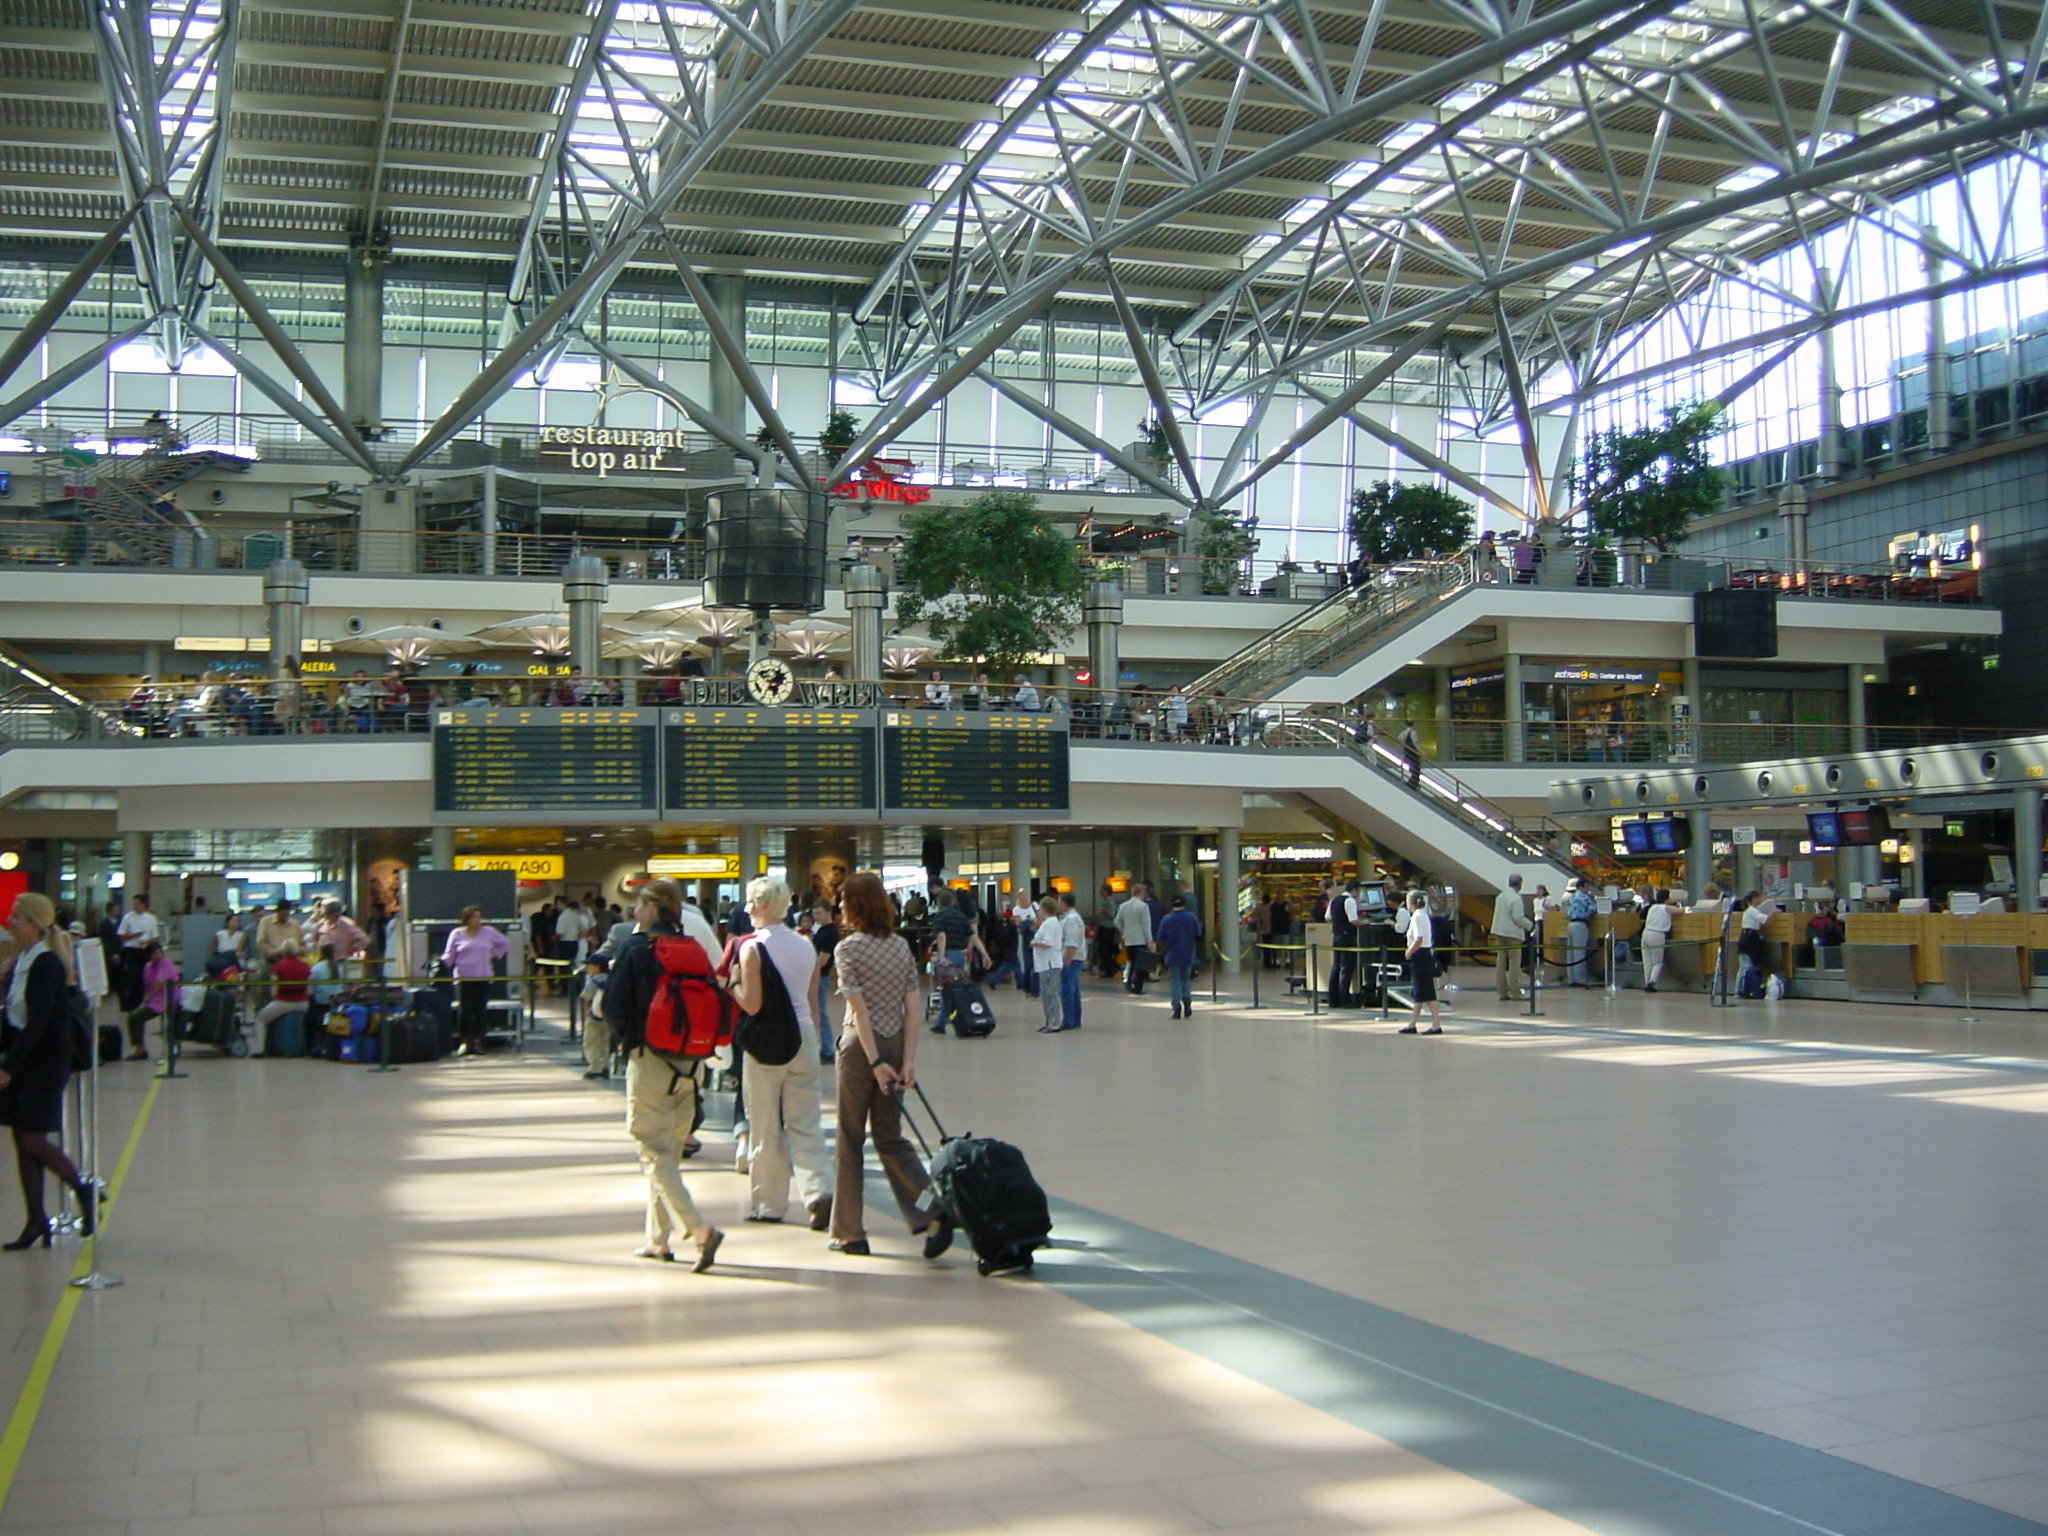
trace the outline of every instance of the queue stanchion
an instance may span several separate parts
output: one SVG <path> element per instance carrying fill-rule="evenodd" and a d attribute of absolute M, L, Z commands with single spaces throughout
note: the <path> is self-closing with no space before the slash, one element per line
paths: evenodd
<path fill-rule="evenodd" d="M 1211 1000 L 1213 1006 L 1219 999 L 1220 976 L 1222 968 L 1222 954 L 1219 946 L 1212 942 L 1210 967 L 1211 977 Z M 1254 985 L 1256 989 L 1256 974 L 1254 974 Z"/>
<path fill-rule="evenodd" d="M 92 1191 L 93 1217 L 85 1238 L 87 1255 L 84 1272 L 68 1280 L 69 1287 L 84 1290 L 102 1290 L 124 1285 L 123 1277 L 105 1272 L 100 1268 L 101 1236 L 106 1217 L 105 1182 L 98 1174 L 99 1131 L 97 1082 L 101 1064 L 95 1024 L 95 1037 L 86 1089 L 88 1108 L 84 1128 L 86 1159 L 80 1165 L 81 1181 Z"/>
<path fill-rule="evenodd" d="M 1616 938 L 1610 918 L 1610 924 L 1605 935 L 1604 978 L 1604 989 L 1610 996 L 1619 990 L 1616 966 Z"/>
<path fill-rule="evenodd" d="M 160 1016 L 162 1020 L 161 1034 L 165 1044 L 165 1053 L 161 1069 L 155 1076 L 164 1079 L 181 1079 L 190 1075 L 178 1070 L 177 1064 L 180 1056 L 177 1026 L 173 1010 Z M 95 1041 L 95 1063 L 98 1054 Z"/>
<path fill-rule="evenodd" d="M 86 1115 L 84 1073 L 73 1072 L 67 1085 L 71 1101 L 70 1109 L 64 1120 L 64 1132 L 60 1137 L 60 1145 L 71 1157 L 83 1176 L 88 1164 L 84 1125 Z M 52 1233 L 66 1235 L 78 1232 L 82 1225 L 81 1216 L 68 1207 L 74 1192 L 59 1182 L 59 1210 L 50 1220 Z M 96 1017 L 93 1027 L 94 1065 L 98 1054 Z M 63 1145 L 67 1137 L 72 1144 Z"/>
<path fill-rule="evenodd" d="M 1540 927 L 1524 950 L 1524 956 L 1529 962 L 1527 972 L 1527 1003 L 1525 1017 L 1543 1017 L 1542 1011 L 1538 1005 L 1538 995 L 1542 985 L 1542 941 Z"/>
<path fill-rule="evenodd" d="M 1256 1010 L 1262 1007 L 1260 991 L 1260 978 L 1259 973 L 1262 968 L 1263 957 L 1259 952 L 1261 946 L 1255 943 L 1253 947 L 1254 963 L 1251 968 L 1251 1007 Z"/>
<path fill-rule="evenodd" d="M 1313 980 L 1318 969 L 1317 958 L 1319 951 L 1317 945 L 1311 941 L 1304 946 L 1305 963 L 1306 967 L 1305 980 Z M 1319 1017 L 1322 1011 L 1323 994 L 1319 985 L 1309 985 L 1307 989 L 1310 1001 L 1310 1017 Z M 1331 964 L 1334 970 L 1334 958 Z"/>

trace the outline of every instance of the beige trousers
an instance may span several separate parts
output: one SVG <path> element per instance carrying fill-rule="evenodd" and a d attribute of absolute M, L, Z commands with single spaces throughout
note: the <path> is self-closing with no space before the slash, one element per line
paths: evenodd
<path fill-rule="evenodd" d="M 780 1218 L 786 1214 L 793 1167 L 798 1197 L 807 1209 L 828 1193 L 826 1157 L 821 1127 L 821 1066 L 815 1037 L 807 1031 L 795 1058 L 783 1065 L 765 1065 L 750 1057 L 745 1064 L 743 1086 L 749 1139 L 750 1215 Z"/>
<path fill-rule="evenodd" d="M 683 1235 L 700 1241 L 709 1227 L 697 1208 L 681 1176 L 679 1149 L 692 1130 L 697 1100 L 697 1080 L 693 1071 L 679 1070 L 666 1059 L 642 1047 L 629 1054 L 626 1080 L 627 1128 L 635 1142 L 649 1183 L 645 1228 L 647 1244 L 668 1247 Z"/>
<path fill-rule="evenodd" d="M 1496 965 L 1496 982 L 1499 998 L 1506 1000 L 1518 1000 L 1523 996 L 1519 976 L 1519 970 L 1523 945 L 1521 940 L 1493 934 L 1492 938 L 1497 946 Z"/>

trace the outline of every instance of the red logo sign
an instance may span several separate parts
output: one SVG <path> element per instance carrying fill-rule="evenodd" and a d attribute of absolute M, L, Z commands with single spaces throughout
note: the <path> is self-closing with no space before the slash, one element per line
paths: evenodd
<path fill-rule="evenodd" d="M 928 487 L 908 483 L 897 478 L 914 467 L 911 461 L 872 459 L 861 466 L 854 477 L 833 486 L 830 495 L 850 499 L 875 499 L 914 504 L 930 501 L 931 492 Z"/>

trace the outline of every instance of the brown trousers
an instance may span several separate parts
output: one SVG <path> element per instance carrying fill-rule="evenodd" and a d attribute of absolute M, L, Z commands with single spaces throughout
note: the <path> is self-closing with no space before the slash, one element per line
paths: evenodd
<path fill-rule="evenodd" d="M 919 1232 L 945 1209 L 930 1185 L 929 1176 L 911 1141 L 903 1134 L 901 1106 L 895 1095 L 881 1092 L 857 1034 L 850 1028 L 843 1033 L 837 1048 L 837 1126 L 835 1186 L 831 1223 L 832 1239 L 842 1242 L 864 1239 L 864 1143 L 871 1134 L 877 1155 L 910 1232 Z M 895 1068 L 902 1063 L 903 1040 L 898 1036 L 876 1037 L 881 1060 Z"/>

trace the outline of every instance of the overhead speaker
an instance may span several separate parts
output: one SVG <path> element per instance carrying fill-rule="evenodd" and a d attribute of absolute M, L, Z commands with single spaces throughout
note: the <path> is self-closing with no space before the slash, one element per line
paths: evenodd
<path fill-rule="evenodd" d="M 708 606 L 782 609 L 812 612 L 824 607 L 829 506 L 826 494 L 787 488 L 757 488 L 714 492 L 706 525 L 704 600 Z"/>
<path fill-rule="evenodd" d="M 345 630 L 352 635 L 358 635 L 364 632 L 366 625 L 364 619 L 360 616 L 351 615 L 345 621 Z"/>

